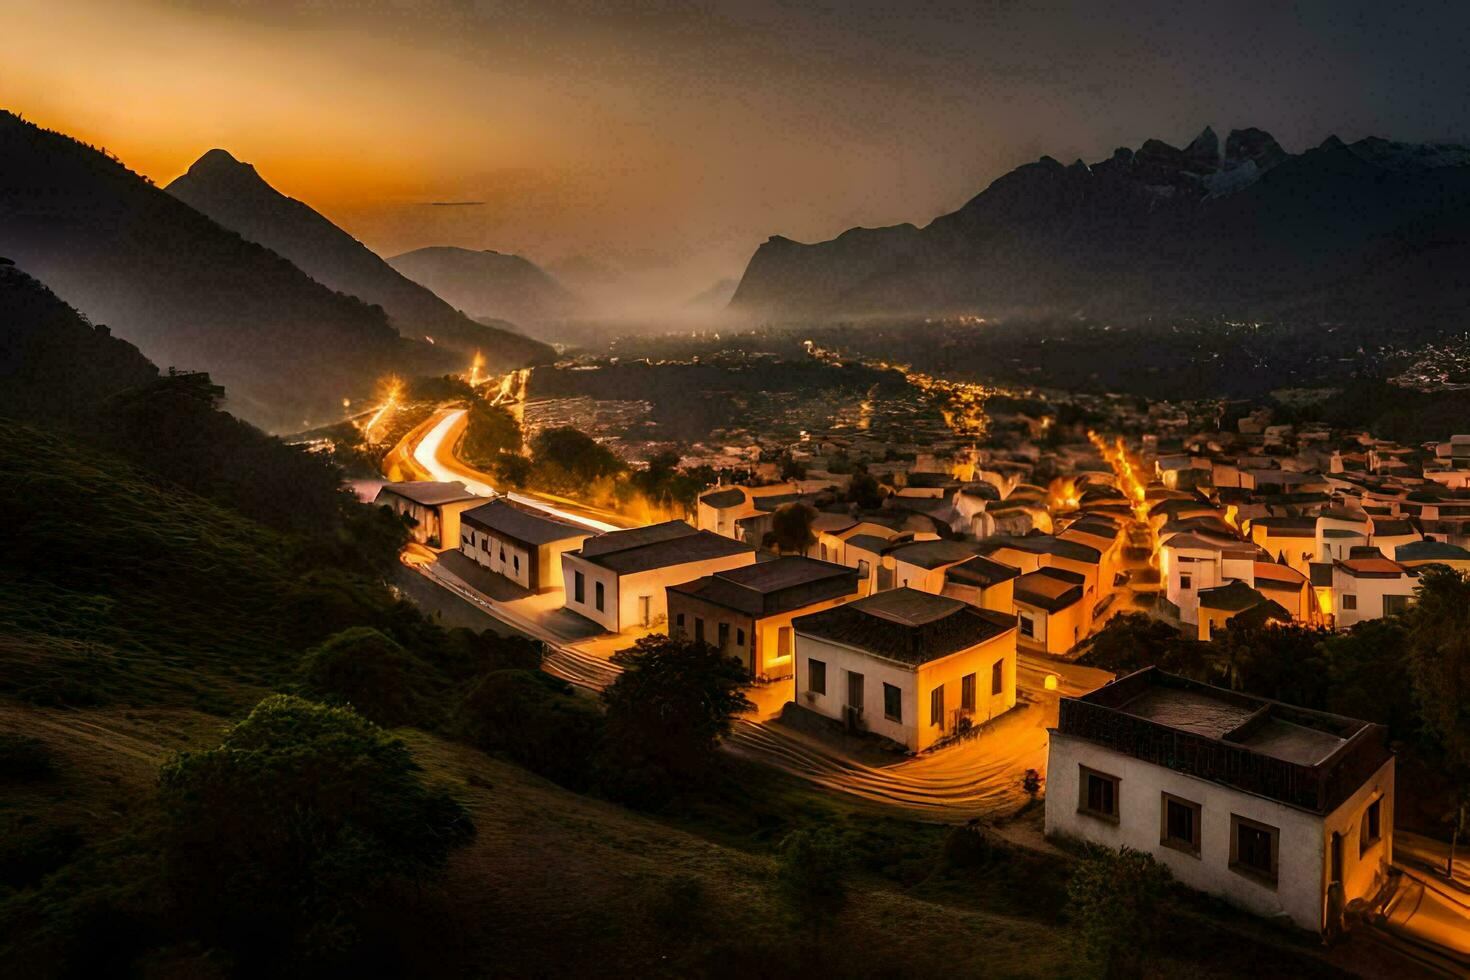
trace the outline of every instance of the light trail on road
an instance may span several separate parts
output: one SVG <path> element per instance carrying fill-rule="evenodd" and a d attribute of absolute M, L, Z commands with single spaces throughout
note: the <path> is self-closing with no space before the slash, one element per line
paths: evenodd
<path fill-rule="evenodd" d="M 484 496 L 503 496 L 514 502 L 589 529 L 604 532 L 622 529 L 619 525 L 576 514 L 554 506 L 539 498 L 518 493 L 499 491 L 481 478 L 484 474 L 465 466 L 453 457 L 452 449 L 459 430 L 463 428 L 467 414 L 466 409 L 455 409 L 444 413 L 422 437 L 414 447 L 411 456 L 414 462 L 434 479 L 443 482 L 460 482 L 471 492 Z"/>

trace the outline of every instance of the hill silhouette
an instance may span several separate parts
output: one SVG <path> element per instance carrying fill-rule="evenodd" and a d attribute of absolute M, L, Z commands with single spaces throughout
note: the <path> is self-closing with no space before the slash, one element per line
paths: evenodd
<path fill-rule="evenodd" d="M 574 314 L 579 307 L 576 298 L 545 270 L 521 256 L 488 250 L 480 251 L 444 246 L 434 246 L 407 252 L 387 259 L 392 267 L 477 319 L 497 318 L 529 324 L 558 320 Z"/>
<path fill-rule="evenodd" d="M 461 368 L 461 356 L 401 338 L 383 311 L 318 283 L 281 256 L 226 229 L 128 169 L 115 158 L 64 135 L 42 129 L 7 111 L 0 116 L 0 251 L 94 321 L 105 322 L 157 364 L 209 372 L 230 390 L 230 410 L 268 429 L 296 429 L 340 415 L 342 398 L 364 398 L 385 375 L 436 373 Z"/>
<path fill-rule="evenodd" d="M 303 202 L 280 193 L 261 177 L 252 165 L 238 161 L 224 149 L 209 150 L 165 190 L 227 228 L 282 255 L 320 283 L 383 308 L 393 326 L 406 337 L 455 348 L 465 355 L 482 352 L 489 367 L 507 369 L 553 356 L 551 349 L 529 339 L 468 318 L 429 290 L 400 274 L 370 249 Z"/>
<path fill-rule="evenodd" d="M 732 309 L 752 315 L 805 318 L 845 314 L 977 314 L 987 316 L 1225 316 L 1235 318 L 1298 316 L 1341 318 L 1397 316 L 1406 301 L 1430 325 L 1457 321 L 1470 288 L 1455 270 L 1470 260 L 1470 149 L 1450 144 L 1401 144 L 1370 138 L 1348 145 L 1334 138 L 1300 154 L 1289 154 L 1261 129 L 1235 130 L 1224 143 L 1208 127 L 1183 150 L 1155 139 L 1091 165 L 1043 157 L 1002 176 L 958 210 L 926 225 L 850 230 L 830 241 L 809 245 L 774 236 L 755 251 L 732 302 Z"/>

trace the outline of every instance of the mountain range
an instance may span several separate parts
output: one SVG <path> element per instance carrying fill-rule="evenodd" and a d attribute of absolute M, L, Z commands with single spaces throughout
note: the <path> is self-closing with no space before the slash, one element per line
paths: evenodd
<path fill-rule="evenodd" d="M 481 350 L 492 368 L 509 368 L 550 356 L 550 349 L 526 338 L 470 319 L 429 290 L 403 276 L 370 249 L 308 205 L 278 192 L 249 164 L 238 161 L 224 149 L 213 149 L 204 154 L 181 176 L 164 188 L 172 195 L 246 239 L 268 247 L 324 285 L 383 308 L 393 326 L 405 337 L 451 347 L 467 355 Z"/>
<path fill-rule="evenodd" d="M 755 251 L 731 303 L 732 311 L 754 316 L 797 319 L 863 314 L 1132 315 L 1304 316 L 1338 318 L 1410 315 L 1437 322 L 1458 321 L 1470 291 L 1470 149 L 1454 144 L 1406 144 L 1371 138 L 1348 144 L 1334 137 L 1300 154 L 1290 154 L 1261 129 L 1233 130 L 1223 143 L 1208 127 L 1182 150 L 1155 138 L 1092 165 L 1044 157 L 1002 176 L 958 210 L 927 224 L 849 230 L 833 240 L 809 245 L 774 236 Z"/>
<path fill-rule="evenodd" d="M 477 320 L 502 319 L 521 324 L 533 324 L 558 320 L 575 314 L 579 307 L 576 297 L 543 269 L 521 256 L 489 250 L 480 251 L 446 246 L 435 246 L 415 250 L 391 257 L 387 261 L 395 270 L 441 297 Z"/>
<path fill-rule="evenodd" d="M 223 227 L 157 187 L 104 152 L 5 112 L 0 116 L 0 252 L 96 323 L 104 323 L 158 365 L 207 371 L 229 390 L 230 411 L 264 428 L 283 431 L 340 415 L 342 399 L 369 396 L 378 380 L 388 374 L 428 374 L 463 369 L 461 355 L 401 338 L 382 310 L 320 284 L 278 254 Z"/>

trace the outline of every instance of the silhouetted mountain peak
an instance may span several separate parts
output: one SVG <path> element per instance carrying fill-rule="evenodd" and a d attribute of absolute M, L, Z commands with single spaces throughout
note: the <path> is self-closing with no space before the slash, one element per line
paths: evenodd
<path fill-rule="evenodd" d="M 253 165 L 240 161 L 227 151 L 221 148 L 215 148 L 206 152 L 189 167 L 187 176 L 196 180 L 207 180 L 217 182 L 226 181 L 233 185 L 254 184 L 270 189 L 268 184 L 260 176 Z"/>
<path fill-rule="evenodd" d="M 1288 155 L 1269 133 L 1254 127 L 1232 130 L 1227 138 L 1224 161 L 1224 169 L 1233 170 L 1248 163 L 1254 163 L 1258 171 L 1264 172 L 1284 160 Z"/>
<path fill-rule="evenodd" d="M 1220 168 L 1220 150 L 1218 137 L 1210 126 L 1206 126 L 1202 132 L 1184 149 L 1183 155 L 1193 172 L 1208 173 Z"/>

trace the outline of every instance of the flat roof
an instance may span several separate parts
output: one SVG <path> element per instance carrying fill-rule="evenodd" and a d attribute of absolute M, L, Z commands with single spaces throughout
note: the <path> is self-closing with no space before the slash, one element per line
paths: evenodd
<path fill-rule="evenodd" d="M 745 492 L 737 488 L 730 488 L 709 492 L 699 497 L 699 503 L 718 509 L 740 506 L 744 504 L 746 497 Z"/>
<path fill-rule="evenodd" d="M 889 554 L 898 560 L 927 569 L 932 569 L 965 561 L 975 556 L 976 552 L 973 547 L 956 541 L 941 539 L 934 539 L 908 543 L 892 548 Z"/>
<path fill-rule="evenodd" d="M 1083 586 L 1086 580 L 1082 575 L 1063 569 L 1047 567 L 1016 578 L 1013 588 L 1013 600 L 1037 606 L 1050 612 L 1057 612 L 1072 605 L 1083 597 Z"/>
<path fill-rule="evenodd" d="M 1055 733 L 1080 738 L 1153 764 L 1319 814 L 1330 812 L 1347 799 L 1391 757 L 1384 726 L 1342 716 L 1310 710 L 1197 682 L 1149 667 L 1079 697 L 1062 699 Z"/>
<path fill-rule="evenodd" d="M 601 538 L 588 538 L 578 553 L 585 560 L 620 574 L 626 574 L 724 557 L 742 553 L 753 553 L 754 550 L 739 542 L 707 531 L 694 531 L 688 533 L 654 539 L 645 543 L 589 555 L 586 547 Z"/>
<path fill-rule="evenodd" d="M 669 591 L 691 596 L 756 617 L 770 616 L 855 593 L 858 588 L 858 572 L 850 567 L 800 556 L 784 556 L 772 560 L 723 571 L 688 582 L 668 587 Z"/>
<path fill-rule="evenodd" d="M 1004 581 L 1016 578 L 1021 574 L 1019 569 L 1002 562 L 980 555 L 975 555 L 965 561 L 946 569 L 946 580 L 961 584 L 988 587 Z"/>

